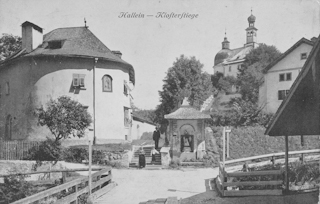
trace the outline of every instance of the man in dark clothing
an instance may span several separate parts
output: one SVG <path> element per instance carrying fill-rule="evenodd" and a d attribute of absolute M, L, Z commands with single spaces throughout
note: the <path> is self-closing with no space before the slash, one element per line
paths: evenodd
<path fill-rule="evenodd" d="M 155 142 L 155 149 L 158 149 L 158 145 L 160 137 L 160 132 L 157 126 L 156 129 L 153 133 L 153 139 Z"/>

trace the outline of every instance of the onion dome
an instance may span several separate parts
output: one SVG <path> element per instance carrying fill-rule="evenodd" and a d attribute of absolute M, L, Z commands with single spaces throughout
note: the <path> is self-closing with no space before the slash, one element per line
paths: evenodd
<path fill-rule="evenodd" d="M 254 23 L 256 19 L 256 17 L 255 16 L 251 14 L 248 18 L 248 22 L 250 23 Z"/>
<path fill-rule="evenodd" d="M 227 49 L 223 49 L 219 51 L 216 55 L 214 61 L 214 66 L 219 64 L 229 57 L 231 50 Z"/>

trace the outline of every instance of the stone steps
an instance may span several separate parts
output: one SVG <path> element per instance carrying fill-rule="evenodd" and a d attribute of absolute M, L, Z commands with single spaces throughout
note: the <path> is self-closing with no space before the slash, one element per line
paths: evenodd
<path fill-rule="evenodd" d="M 145 151 L 146 166 L 153 165 L 160 165 L 161 167 L 161 158 L 160 149 L 162 148 L 158 148 L 157 151 L 160 153 L 155 155 L 155 159 L 156 159 L 154 163 L 151 163 L 152 160 L 151 151 L 153 147 L 151 146 L 147 147 L 143 147 L 144 153 Z M 139 159 L 139 154 L 140 150 L 139 149 L 134 152 L 134 155 L 129 165 L 129 167 L 138 167 Z"/>
<path fill-rule="evenodd" d="M 153 200 L 149 200 L 145 202 L 141 202 L 138 204 L 180 204 L 180 201 L 176 198 L 178 197 L 170 197 L 168 198 L 160 198 Z"/>

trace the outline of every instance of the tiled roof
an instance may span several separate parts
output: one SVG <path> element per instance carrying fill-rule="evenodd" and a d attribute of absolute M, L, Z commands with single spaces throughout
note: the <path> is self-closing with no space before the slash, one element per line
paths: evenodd
<path fill-rule="evenodd" d="M 188 104 L 186 99 L 184 99 L 184 101 L 180 108 L 173 112 L 164 116 L 165 119 L 209 119 L 211 118 L 210 115 L 205 114 L 197 110 Z"/>
<path fill-rule="evenodd" d="M 229 64 L 240 60 L 244 60 L 246 55 L 247 54 L 248 54 L 253 47 L 252 46 L 248 46 L 246 47 L 242 47 L 230 50 L 228 49 L 223 49 L 218 52 L 215 57 L 215 62 L 214 64 L 215 66 L 221 64 Z"/>
<path fill-rule="evenodd" d="M 43 39 L 43 43 L 37 48 L 31 52 L 24 55 L 25 56 L 58 56 L 77 57 L 81 57 L 98 58 L 104 60 L 112 61 L 117 62 L 122 64 L 129 70 L 130 80 L 135 84 L 135 76 L 133 67 L 129 64 L 116 55 L 106 46 L 86 27 L 70 27 L 68 28 L 59 28 L 52 31 L 44 35 Z M 56 42 L 61 40 L 61 48 L 55 49 L 50 49 L 49 42 Z M 11 56 L 8 60 L 12 60 Z"/>

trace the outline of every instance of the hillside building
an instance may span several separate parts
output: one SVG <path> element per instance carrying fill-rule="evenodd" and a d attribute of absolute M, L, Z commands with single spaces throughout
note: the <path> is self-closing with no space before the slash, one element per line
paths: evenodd
<path fill-rule="evenodd" d="M 259 91 L 259 106 L 264 107 L 263 111 L 270 113 L 275 113 L 282 102 L 286 97 L 289 93 L 291 87 L 295 80 L 298 76 L 309 54 L 313 47 L 313 45 L 317 38 L 313 38 L 310 40 L 302 38 L 284 53 L 273 62 L 266 67 L 267 72 L 264 75 L 264 83 L 260 86 Z"/>
<path fill-rule="evenodd" d="M 120 141 L 131 140 L 131 127 L 132 121 L 130 103 L 133 98 L 130 93 L 135 83 L 135 75 L 133 66 L 123 60 L 119 51 L 112 51 L 106 46 L 86 27 L 78 27 L 58 28 L 42 36 L 43 29 L 33 23 L 25 22 L 22 26 L 22 49 L 18 52 L 0 63 L 0 136 L 6 140 L 21 140 L 25 139 L 32 140 L 45 139 L 50 133 L 47 128 L 37 125 L 37 119 L 34 113 L 35 109 L 44 106 L 51 99 L 56 99 L 60 96 L 66 95 L 86 106 L 92 116 L 95 104 L 95 127 L 96 143 L 102 143 L 109 141 Z M 87 136 L 93 133 L 89 130 Z"/>
<path fill-rule="evenodd" d="M 251 49 L 255 48 L 258 46 L 257 39 L 257 29 L 254 24 L 255 24 L 256 17 L 255 16 L 251 14 L 248 18 L 249 27 L 247 28 L 246 29 L 246 42 L 243 47 L 238 48 L 234 49 L 230 49 L 230 43 L 227 38 L 226 35 L 223 42 L 222 43 L 222 48 L 216 55 L 214 60 L 213 73 L 217 73 L 218 72 L 223 73 L 224 76 L 230 76 L 237 77 L 238 71 L 238 70 L 241 66 L 245 60 L 245 56 L 249 53 Z"/>

